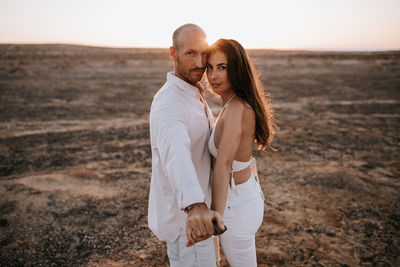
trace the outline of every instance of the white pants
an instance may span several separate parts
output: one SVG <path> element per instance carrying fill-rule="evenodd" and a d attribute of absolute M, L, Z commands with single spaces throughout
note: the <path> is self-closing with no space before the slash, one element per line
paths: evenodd
<path fill-rule="evenodd" d="M 255 242 L 255 235 L 262 223 L 264 210 L 264 198 L 260 186 L 252 175 L 245 183 L 229 187 L 228 196 L 223 218 L 228 230 L 220 236 L 220 242 L 226 257 L 231 267 L 242 266 L 250 267 L 257 266 Z"/>
<path fill-rule="evenodd" d="M 199 267 L 216 267 L 216 259 L 214 245 L 214 238 L 213 236 L 206 240 L 197 243 L 190 247 L 186 247 L 187 239 L 186 235 L 180 235 L 176 241 L 172 242 L 167 242 L 167 251 L 171 267 L 190 267 L 194 266 Z"/>

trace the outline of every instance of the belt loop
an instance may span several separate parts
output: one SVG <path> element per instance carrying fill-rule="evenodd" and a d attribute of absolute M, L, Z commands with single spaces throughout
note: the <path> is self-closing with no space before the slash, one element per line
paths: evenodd
<path fill-rule="evenodd" d="M 236 191 L 236 188 L 233 175 L 233 172 L 231 172 L 231 183 L 230 181 L 231 185 L 230 184 L 231 188 L 231 189 Z"/>

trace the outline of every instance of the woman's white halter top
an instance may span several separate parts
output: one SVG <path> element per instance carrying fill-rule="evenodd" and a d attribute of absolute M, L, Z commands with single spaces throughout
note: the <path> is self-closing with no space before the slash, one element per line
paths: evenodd
<path fill-rule="evenodd" d="M 209 139 L 208 146 L 210 152 L 213 156 L 213 157 L 217 158 L 218 150 L 215 145 L 214 136 L 219 117 L 222 113 L 224 109 L 228 104 L 235 96 L 235 95 L 229 99 L 223 107 L 219 115 L 213 128 Z M 232 172 L 237 172 L 245 169 L 250 166 L 254 159 L 255 158 L 251 157 L 250 160 L 245 162 L 233 160 L 231 173 Z"/>

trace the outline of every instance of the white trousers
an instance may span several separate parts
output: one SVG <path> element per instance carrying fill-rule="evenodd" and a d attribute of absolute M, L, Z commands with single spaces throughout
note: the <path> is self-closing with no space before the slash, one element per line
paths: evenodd
<path fill-rule="evenodd" d="M 260 186 L 252 175 L 246 182 L 241 184 L 229 187 L 228 196 L 223 218 L 228 230 L 220 236 L 220 242 L 225 255 L 231 267 L 243 266 L 250 267 L 257 266 L 255 242 L 255 235 L 262 223 L 264 210 L 264 198 Z"/>
<path fill-rule="evenodd" d="M 187 239 L 186 235 L 179 235 L 178 239 L 173 242 L 167 242 L 167 251 L 171 267 L 209 267 L 216 267 L 216 258 L 214 246 L 214 238 L 213 236 L 206 240 L 197 243 L 190 247 L 186 247 Z"/>

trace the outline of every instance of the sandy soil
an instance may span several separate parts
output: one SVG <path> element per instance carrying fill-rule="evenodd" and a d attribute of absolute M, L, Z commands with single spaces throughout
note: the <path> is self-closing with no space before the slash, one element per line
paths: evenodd
<path fill-rule="evenodd" d="M 166 73 L 173 68 L 164 49 L 119 49 L 58 45 L 0 45 L 0 266 L 168 266 L 166 247 L 147 228 L 147 208 L 151 166 L 148 125 L 148 114 L 152 97 L 165 81 Z M 256 50 L 250 52 L 267 90 L 271 93 L 280 126 L 274 144 L 278 152 L 256 153 L 262 186 L 266 196 L 264 222 L 256 237 L 258 266 L 400 266 L 400 52 L 348 53 L 291 52 Z M 215 114 L 219 109 L 219 102 L 211 96 L 207 96 Z"/>

